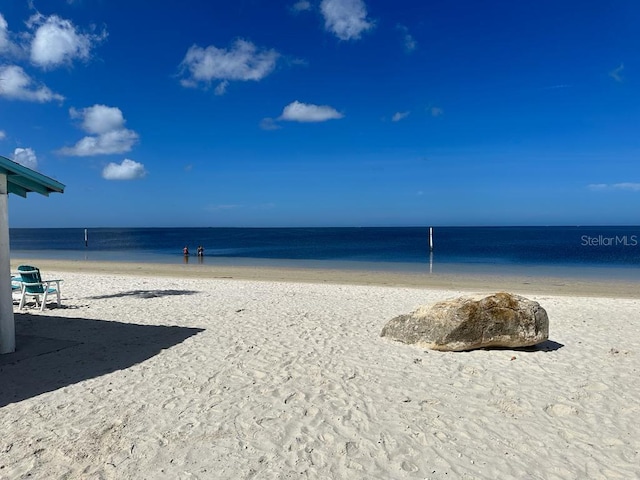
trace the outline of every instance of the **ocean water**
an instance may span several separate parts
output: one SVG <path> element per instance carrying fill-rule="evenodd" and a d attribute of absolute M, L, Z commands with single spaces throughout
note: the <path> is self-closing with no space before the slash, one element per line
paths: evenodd
<path fill-rule="evenodd" d="M 521 273 L 546 275 L 560 273 L 581 277 L 600 276 L 640 280 L 640 227 L 577 226 L 573 227 L 433 227 L 433 251 L 429 247 L 429 229 L 425 227 L 348 228 L 102 228 L 88 229 L 88 240 L 85 245 L 85 230 L 80 228 L 46 229 L 10 229 L 11 258 L 43 258 L 94 261 L 113 261 L 161 263 L 185 263 L 182 248 L 188 246 L 191 254 L 186 260 L 192 264 L 260 265 L 376 269 L 432 273 L 436 272 Z M 198 244 L 205 248 L 205 257 L 199 260 L 195 255 Z"/>

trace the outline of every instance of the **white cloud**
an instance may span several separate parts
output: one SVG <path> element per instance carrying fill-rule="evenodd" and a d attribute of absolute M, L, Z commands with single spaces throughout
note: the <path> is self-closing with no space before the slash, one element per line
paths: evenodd
<path fill-rule="evenodd" d="M 70 117 L 76 119 L 82 119 L 81 128 L 91 135 L 83 138 L 72 147 L 63 147 L 59 152 L 64 155 L 79 156 L 88 156 L 129 152 L 139 138 L 137 133 L 124 127 L 125 120 L 120 109 L 97 104 L 82 110 L 70 109 Z"/>
<path fill-rule="evenodd" d="M 305 0 L 300 0 L 295 3 L 291 8 L 291 10 L 297 13 L 298 12 L 306 11 L 311 10 L 311 4 L 309 1 Z"/>
<path fill-rule="evenodd" d="M 229 82 L 226 80 L 218 84 L 213 92 L 217 95 L 224 95 L 228 86 Z"/>
<path fill-rule="evenodd" d="M 16 148 L 14 151 L 14 156 L 13 160 L 18 163 L 24 166 L 33 170 L 37 170 L 37 158 L 35 152 L 30 148 Z"/>
<path fill-rule="evenodd" d="M 272 202 L 267 202 L 269 203 L 260 204 L 255 207 L 256 208 L 262 210 L 274 209 L 276 206 L 276 204 Z"/>
<path fill-rule="evenodd" d="M 333 119 L 339 119 L 345 116 L 332 107 L 324 105 L 322 106 L 310 104 L 306 104 L 296 101 L 295 101 L 284 107 L 282 115 L 278 118 L 281 120 L 303 122 L 322 122 Z"/>
<path fill-rule="evenodd" d="M 34 64 L 46 69 L 64 65 L 69 65 L 76 59 L 85 60 L 89 59 L 92 47 L 106 37 L 106 31 L 100 35 L 80 33 L 71 21 L 61 18 L 56 15 L 45 17 L 39 13 L 29 19 L 27 26 L 35 31 L 31 44 L 30 55 L 31 60 Z"/>
<path fill-rule="evenodd" d="M 409 116 L 410 112 L 408 111 L 404 112 L 397 112 L 393 115 L 392 120 L 393 122 L 397 122 Z"/>
<path fill-rule="evenodd" d="M 624 80 L 624 76 L 623 78 L 622 73 L 624 69 L 624 65 L 620 64 L 617 68 L 610 72 L 609 75 L 611 77 L 616 81 L 619 82 L 623 82 Z"/>
<path fill-rule="evenodd" d="M 120 109 L 115 107 L 109 107 L 105 105 L 97 104 L 92 107 L 89 107 L 79 111 L 74 108 L 70 108 L 70 116 L 75 119 L 82 118 L 82 127 L 87 133 L 99 135 L 124 128 L 125 121 L 122 113 Z"/>
<path fill-rule="evenodd" d="M 556 84 L 558 85 L 554 85 L 547 87 L 543 87 L 540 89 L 545 90 L 553 90 L 560 89 L 569 88 L 572 86 L 569 84 Z"/>
<path fill-rule="evenodd" d="M 65 100 L 63 96 L 53 92 L 47 87 L 43 85 L 37 85 L 24 71 L 21 67 L 13 65 L 9 65 L 0 67 L 0 97 L 5 97 L 12 100 L 23 100 L 43 103 L 56 100 L 59 101 Z"/>
<path fill-rule="evenodd" d="M 79 141 L 72 147 L 65 147 L 60 150 L 61 154 L 73 156 L 89 156 L 122 153 L 130 151 L 133 145 L 138 140 L 138 135 L 130 130 L 124 129 L 111 132 L 95 137 L 89 136 L 85 137 Z"/>
<path fill-rule="evenodd" d="M 634 183 L 627 182 L 623 183 L 618 183 L 611 186 L 615 189 L 621 190 L 625 190 L 640 191 L 640 183 Z"/>
<path fill-rule="evenodd" d="M 14 55 L 19 53 L 20 49 L 11 39 L 11 34 L 8 28 L 8 24 L 1 12 L 0 15 L 0 54 L 10 55 Z"/>
<path fill-rule="evenodd" d="M 181 64 L 181 73 L 187 76 L 180 81 L 183 86 L 193 88 L 203 84 L 207 87 L 214 81 L 222 81 L 216 90 L 216 94 L 223 94 L 229 81 L 259 81 L 271 73 L 274 69 L 280 55 L 274 50 L 259 49 L 251 42 L 244 40 L 237 40 L 229 50 L 218 48 L 212 45 L 205 48 L 194 45 L 188 50 Z"/>
<path fill-rule="evenodd" d="M 267 118 L 262 119 L 260 123 L 260 128 L 263 130 L 271 131 L 272 130 L 277 130 L 281 128 L 281 126 L 277 124 L 275 120 L 272 118 L 267 117 Z"/>
<path fill-rule="evenodd" d="M 145 177 L 147 173 L 143 164 L 134 161 L 129 159 L 124 159 L 121 164 L 113 163 L 109 163 L 103 170 L 102 177 L 107 180 L 133 180 Z"/>
<path fill-rule="evenodd" d="M 610 190 L 619 190 L 636 191 L 640 191 L 640 183 L 622 182 L 623 183 L 609 184 L 592 184 L 588 185 L 589 189 L 597 191 Z"/>
<path fill-rule="evenodd" d="M 444 114 L 444 110 L 442 108 L 438 107 L 429 107 L 429 111 L 432 116 L 434 117 L 438 117 Z"/>
<path fill-rule="evenodd" d="M 360 38 L 361 33 L 372 28 L 374 24 L 367 20 L 367 12 L 365 3 L 361 0 L 322 0 L 320 7 L 325 20 L 325 28 L 336 35 L 340 40 L 348 40 Z"/>
<path fill-rule="evenodd" d="M 2 130 L 0 130 L 0 141 L 5 139 L 6 137 L 6 132 Z"/>
<path fill-rule="evenodd" d="M 406 52 L 409 53 L 413 52 L 417 47 L 417 43 L 413 37 L 409 32 L 407 27 L 398 23 L 397 28 L 402 32 L 403 36 L 404 47 Z"/>
<path fill-rule="evenodd" d="M 11 43 L 9 39 L 8 23 L 6 21 L 3 15 L 0 12 L 0 52 L 7 51 Z"/>
<path fill-rule="evenodd" d="M 208 211 L 219 211 L 232 210 L 240 208 L 242 208 L 242 205 L 234 204 L 221 204 L 217 205 L 210 205 L 205 208 Z"/>

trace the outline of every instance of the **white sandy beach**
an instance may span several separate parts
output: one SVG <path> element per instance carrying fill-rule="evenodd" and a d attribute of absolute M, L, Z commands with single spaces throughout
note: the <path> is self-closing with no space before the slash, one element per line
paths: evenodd
<path fill-rule="evenodd" d="M 550 340 L 536 349 L 501 349 L 454 353 L 428 351 L 379 338 L 380 330 L 389 319 L 423 305 L 473 291 L 492 291 L 503 283 L 456 283 L 427 287 L 393 278 L 374 281 L 336 274 L 300 273 L 292 281 L 272 273 L 251 280 L 229 272 L 218 272 L 218 278 L 184 269 L 168 271 L 141 266 L 119 274 L 119 268 L 94 268 L 97 273 L 63 262 L 43 271 L 44 277 L 63 277 L 63 307 L 40 312 L 32 308 L 16 314 L 18 352 L 0 358 L 0 421 L 0 478 L 5 479 L 406 479 L 628 479 L 640 477 L 640 298 L 616 298 L 614 289 L 590 285 L 556 286 L 557 296 L 527 282 L 511 284 L 510 290 L 542 303 L 550 318 Z M 632 297 L 632 284 L 619 296 Z"/>

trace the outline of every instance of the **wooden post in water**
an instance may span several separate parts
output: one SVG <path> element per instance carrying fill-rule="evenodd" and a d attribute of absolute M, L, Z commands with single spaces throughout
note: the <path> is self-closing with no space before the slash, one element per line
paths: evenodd
<path fill-rule="evenodd" d="M 433 228 L 429 226 L 429 274 L 433 273 Z"/>

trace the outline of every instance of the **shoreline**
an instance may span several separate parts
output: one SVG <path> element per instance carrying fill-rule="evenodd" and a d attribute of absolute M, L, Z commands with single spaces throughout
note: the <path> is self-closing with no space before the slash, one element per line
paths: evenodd
<path fill-rule="evenodd" d="M 228 265 L 222 264 L 178 264 L 67 260 L 11 258 L 11 268 L 14 272 L 19 264 L 34 264 L 44 272 L 45 276 L 49 272 L 110 274 L 199 279 L 217 279 L 347 285 L 378 286 L 474 291 L 481 292 L 502 290 L 520 294 L 549 294 L 553 295 L 640 299 L 640 281 L 617 279 L 579 278 L 568 276 L 510 274 L 502 272 L 497 274 L 477 273 L 441 273 L 401 272 L 381 269 L 329 268 L 318 266 L 309 267 Z"/>

